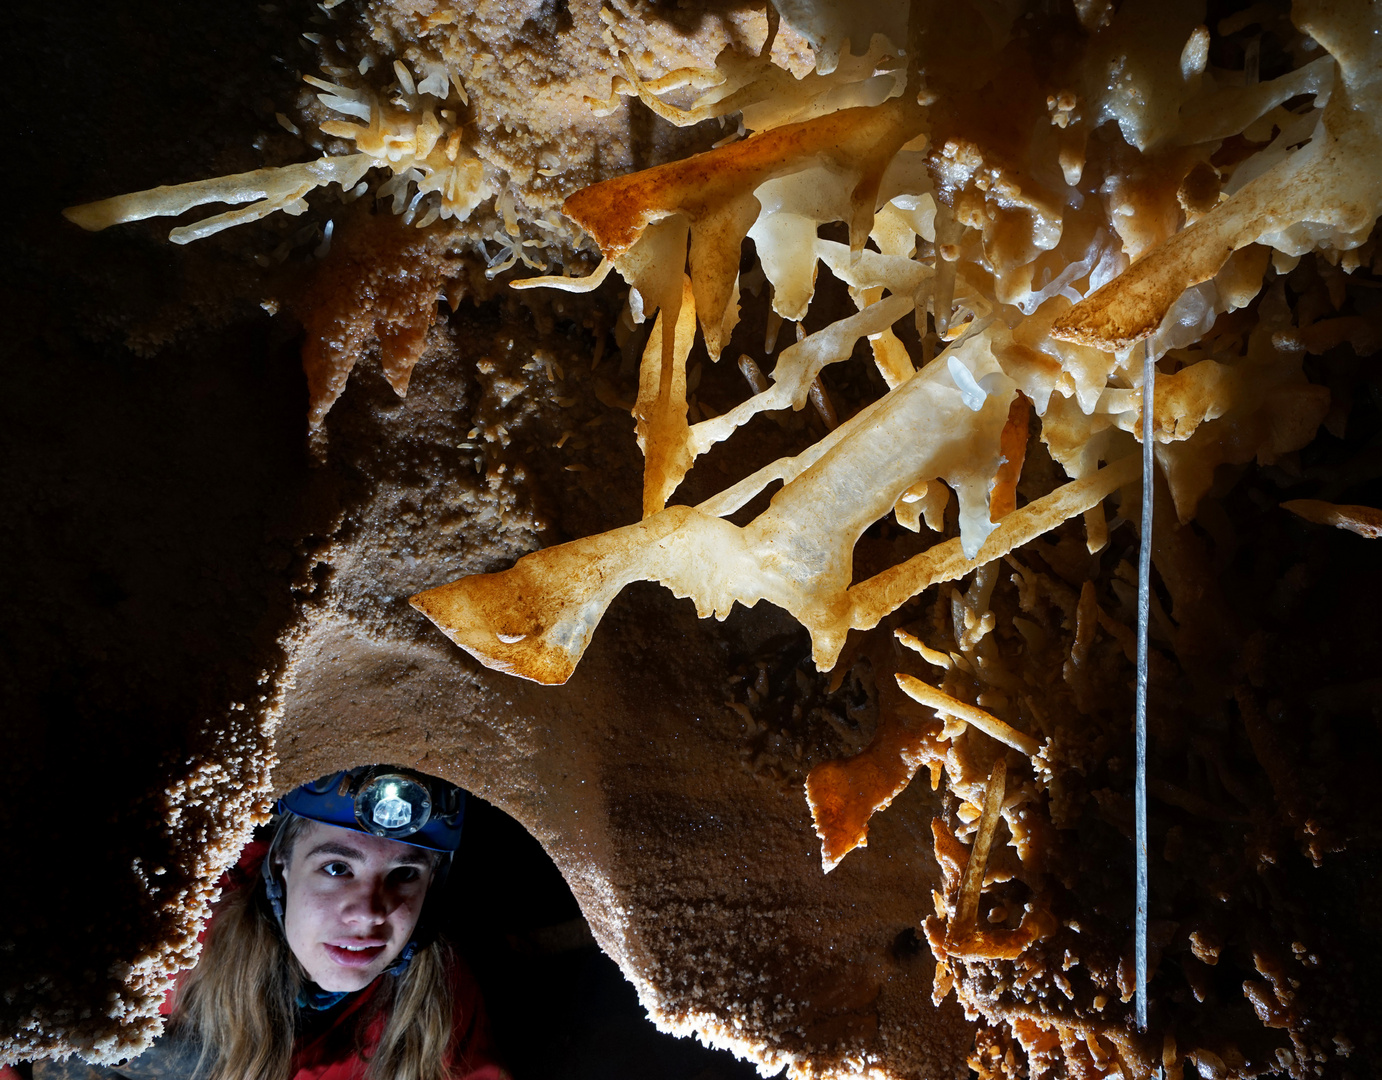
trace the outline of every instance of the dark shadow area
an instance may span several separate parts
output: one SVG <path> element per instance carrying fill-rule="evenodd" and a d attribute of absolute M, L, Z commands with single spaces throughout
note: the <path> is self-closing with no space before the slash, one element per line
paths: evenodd
<path fill-rule="evenodd" d="M 695 1041 L 658 1032 L 614 962 L 597 947 L 563 878 L 536 840 L 514 819 L 473 795 L 468 805 L 463 840 L 447 888 L 444 930 L 465 956 L 483 991 L 498 1047 L 515 1080 L 749 1080 L 758 1076 L 756 1067 L 726 1051 L 714 1051 Z"/>

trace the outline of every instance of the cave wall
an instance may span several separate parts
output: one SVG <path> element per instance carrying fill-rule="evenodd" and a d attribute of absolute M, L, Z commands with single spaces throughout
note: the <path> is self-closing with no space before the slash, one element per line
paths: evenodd
<path fill-rule="evenodd" d="M 629 423 L 593 430 L 573 460 L 530 445 L 456 451 L 474 421 L 503 412 L 498 376 L 522 378 L 554 315 L 497 303 L 440 320 L 407 402 L 399 402 L 368 362 L 334 415 L 325 460 L 308 445 L 297 325 L 272 302 L 296 270 L 258 265 L 296 226 L 284 220 L 183 249 L 169 246 L 157 221 L 91 236 L 61 220 L 61 208 L 102 195 L 257 167 L 296 152 L 273 116 L 296 92 L 301 6 L 244 12 L 214 6 L 126 3 L 89 9 L 26 9 L 8 43 L 28 161 L 6 210 L 3 468 L 5 623 L 2 847 L 15 887 L 0 902 L 0 1056 L 24 1058 L 71 1052 L 113 1061 L 132 1053 L 160 1028 L 154 1011 L 167 975 L 191 962 L 216 879 L 277 791 L 339 766 L 380 759 L 420 766 L 464 784 L 517 817 L 557 860 L 598 936 L 661 1023 L 779 1061 L 813 1050 L 823 1063 L 880 1054 L 951 1074 L 967 1048 L 952 1004 L 929 1037 L 931 959 L 906 932 L 929 897 L 928 795 L 911 793 L 877 831 L 881 844 L 826 879 L 797 779 L 755 769 L 742 717 L 727 705 L 726 683 L 760 640 L 791 629 L 768 611 L 736 620 L 726 633 L 650 587 L 620 599 L 579 677 L 563 689 L 542 689 L 478 668 L 404 603 L 409 592 L 474 569 L 498 568 L 530 548 L 636 517 L 637 464 Z M 569 363 L 583 366 L 612 325 L 605 296 L 554 331 Z M 497 377 L 477 376 L 475 341 L 497 342 L 507 318 L 519 321 L 521 349 L 502 353 Z M 628 385 L 631 371 L 611 341 L 603 379 Z M 586 420 L 603 391 L 593 376 L 580 386 Z M 560 434 L 551 415 L 529 424 L 544 439 Z"/>

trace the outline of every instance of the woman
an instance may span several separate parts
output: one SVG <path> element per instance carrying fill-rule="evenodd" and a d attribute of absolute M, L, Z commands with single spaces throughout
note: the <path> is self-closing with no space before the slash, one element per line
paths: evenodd
<path fill-rule="evenodd" d="M 173 989 L 170 1032 L 141 1057 L 101 1074 L 145 1080 L 191 1077 L 208 1080 L 506 1080 L 493 1058 L 480 997 L 466 969 L 430 925 L 436 913 L 428 900 L 438 892 L 460 838 L 465 793 L 444 781 L 399 768 L 373 766 L 342 772 L 296 789 L 283 798 L 272 843 L 250 845 L 236 870 L 241 882 L 228 892 L 213 915 L 200 961 Z M 91 1076 L 90 1066 L 47 1062 L 35 1065 L 35 1080 Z"/>

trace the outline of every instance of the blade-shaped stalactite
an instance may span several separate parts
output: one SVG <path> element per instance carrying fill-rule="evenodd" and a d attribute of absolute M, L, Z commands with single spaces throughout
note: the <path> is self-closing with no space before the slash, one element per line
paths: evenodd
<path fill-rule="evenodd" d="M 742 242 L 760 216 L 761 205 L 754 192 L 769 180 L 824 168 L 837 182 L 831 186 L 833 196 L 822 201 L 818 184 L 797 193 L 797 203 L 813 202 L 811 235 L 820 221 L 843 220 L 849 225 L 852 250 L 861 251 L 869 233 L 884 173 L 903 145 L 921 132 L 919 107 L 900 98 L 874 107 L 850 109 L 768 131 L 691 158 L 596 184 L 568 198 L 563 210 L 592 236 L 605 256 L 639 295 L 638 318 L 651 316 L 662 303 L 677 303 L 668 276 L 680 273 L 689 255 L 690 276 L 704 338 L 712 359 L 717 359 L 723 344 L 726 319 L 739 269 Z"/>

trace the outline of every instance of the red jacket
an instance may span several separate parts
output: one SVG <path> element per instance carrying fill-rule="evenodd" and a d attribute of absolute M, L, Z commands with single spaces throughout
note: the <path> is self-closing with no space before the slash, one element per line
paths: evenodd
<path fill-rule="evenodd" d="M 382 1035 L 387 1015 L 382 1010 L 367 1021 L 363 1040 L 357 1040 L 356 1025 L 359 1018 L 367 1014 L 369 1004 L 385 976 L 381 977 L 347 1003 L 328 1029 L 295 1048 L 291 1080 L 364 1080 L 368 1057 L 372 1057 Z M 454 1008 L 454 1041 L 448 1064 L 448 1080 L 508 1080 L 507 1073 L 496 1064 L 483 1005 L 477 988 L 468 971 L 458 959 L 449 972 Z M 364 1047 L 364 1058 L 360 1052 L 360 1044 Z"/>
<path fill-rule="evenodd" d="M 364 1080 L 369 1060 L 377 1048 L 388 1016 L 384 1009 L 371 1016 L 369 1006 L 386 976 L 382 976 L 342 1005 L 327 1027 L 295 1047 L 289 1080 Z M 508 1074 L 495 1063 L 482 1001 L 470 974 L 458 960 L 449 969 L 454 1009 L 454 1039 L 447 1065 L 446 1080 L 509 1080 Z M 188 1080 L 175 1050 L 171 1061 L 160 1060 L 160 1049 L 169 1049 L 159 1041 L 149 1052 L 121 1067 L 88 1066 L 74 1058 L 61 1062 L 36 1062 L 35 1076 L 47 1080 L 120 1080 L 126 1077 L 160 1077 L 164 1080 Z M 23 1080 L 19 1071 L 0 1064 L 0 1080 Z M 357 1024 L 364 1022 L 363 1039 L 357 1033 Z"/>

